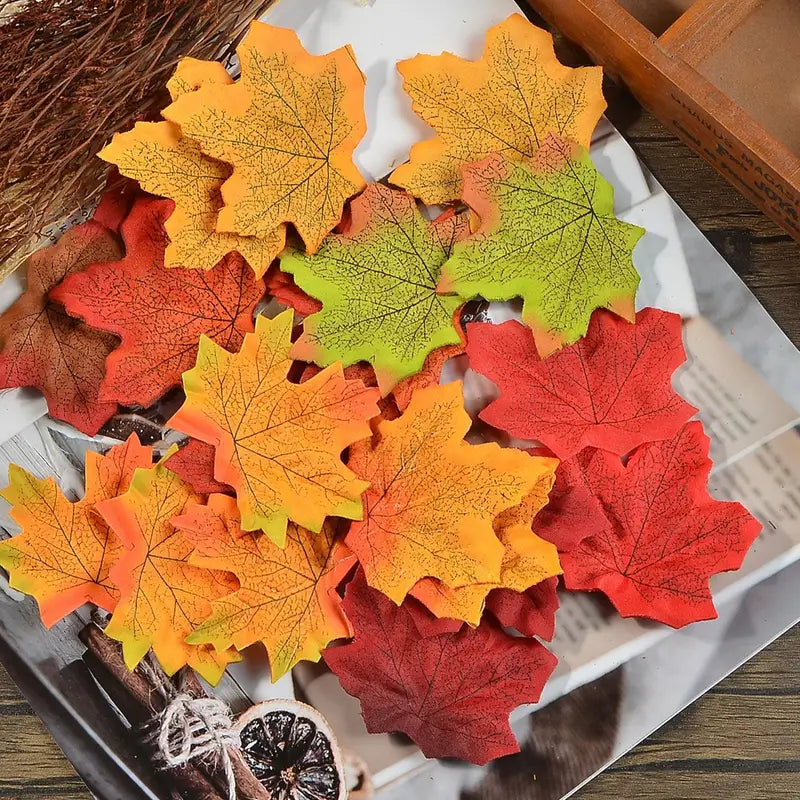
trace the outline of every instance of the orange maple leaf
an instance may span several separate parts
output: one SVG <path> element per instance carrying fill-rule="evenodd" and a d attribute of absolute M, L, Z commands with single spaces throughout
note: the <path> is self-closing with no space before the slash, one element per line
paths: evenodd
<path fill-rule="evenodd" d="M 285 221 L 293 223 L 311 253 L 316 250 L 324 236 L 341 221 L 344 202 L 366 185 L 351 157 L 366 130 L 363 99 L 365 82 L 349 46 L 319 57 L 305 52 L 295 32 L 255 22 L 238 50 L 242 77 L 235 85 L 206 87 L 180 97 L 162 113 L 165 118 L 179 125 L 183 134 L 196 141 L 207 155 L 233 165 L 232 176 L 221 186 L 224 205 L 218 216 L 217 230 L 248 236 L 268 236 Z"/>
<path fill-rule="evenodd" d="M 257 319 L 255 333 L 246 335 L 239 354 L 231 354 L 206 337 L 201 337 L 196 367 L 182 376 L 187 400 L 169 422 L 170 426 L 216 447 L 214 478 L 235 488 L 244 531 L 263 529 L 280 547 L 285 543 L 287 520 L 319 533 L 326 515 L 357 519 L 362 515 L 361 495 L 367 485 L 342 463 L 341 452 L 358 440 L 370 436 L 369 420 L 378 414 L 379 391 L 343 377 L 341 364 L 334 364 L 300 385 L 288 382 L 287 375 L 293 362 L 290 357 L 293 314 L 289 309 L 272 320 L 262 316 Z"/>
<path fill-rule="evenodd" d="M 178 63 L 166 86 L 170 96 L 173 101 L 179 97 L 207 86 L 226 86 L 232 84 L 233 80 L 223 64 L 218 61 L 197 59 L 190 57 L 182 57 Z"/>
<path fill-rule="evenodd" d="M 236 251 L 247 261 L 257 277 L 262 277 L 285 243 L 285 226 L 280 225 L 263 238 L 216 232 L 217 215 L 222 206 L 220 191 L 223 183 L 230 175 L 230 166 L 204 155 L 198 143 L 182 135 L 180 127 L 170 121 L 137 123 L 132 130 L 114 135 L 112 142 L 99 153 L 100 158 L 116 165 L 121 174 L 137 180 L 144 190 L 174 201 L 175 207 L 164 225 L 170 241 L 165 253 L 165 266 L 212 270 L 230 251 Z M 186 58 L 181 60 L 167 85 L 173 100 L 204 87 L 214 91 L 233 82 L 221 63 Z"/>
<path fill-rule="evenodd" d="M 10 484 L 0 495 L 12 505 L 11 516 L 22 528 L 22 533 L 0 543 L 0 563 L 10 574 L 10 586 L 36 598 L 44 625 L 50 627 L 85 602 L 91 602 L 108 611 L 115 607 L 119 593 L 108 573 L 123 549 L 95 508 L 96 504 L 126 491 L 136 468 L 149 466 L 152 460 L 151 449 L 140 444 L 133 433 L 125 443 L 114 447 L 105 456 L 91 450 L 86 453 L 85 472 L 86 490 L 83 498 L 74 504 L 66 498 L 52 477 L 40 480 L 13 463 L 9 469 Z"/>
<path fill-rule="evenodd" d="M 97 508 L 125 548 L 109 575 L 119 588 L 120 598 L 105 632 L 108 636 L 122 643 L 125 661 L 130 670 L 135 667 L 151 647 L 166 672 L 171 675 L 186 664 L 193 666 L 208 682 L 216 683 L 231 659 L 226 653 L 187 644 L 185 639 L 212 611 L 211 601 L 235 590 L 239 584 L 230 573 L 204 568 L 188 563 L 194 546 L 172 523 L 172 519 L 200 500 L 190 487 L 163 465 L 163 461 L 149 469 L 137 469 L 125 494 L 97 503 Z"/>
<path fill-rule="evenodd" d="M 463 620 L 475 626 L 480 623 L 487 595 L 492 589 L 501 588 L 522 592 L 544 580 L 562 573 L 557 548 L 535 534 L 531 527 L 534 517 L 547 504 L 550 491 L 555 480 L 555 471 L 559 461 L 552 458 L 537 458 L 542 468 L 540 478 L 533 489 L 520 504 L 499 514 L 493 522 L 494 532 L 505 548 L 502 560 L 500 578 L 497 584 L 485 583 L 452 588 L 436 579 L 424 578 L 413 587 L 410 594 L 425 604 L 436 617 Z"/>
<path fill-rule="evenodd" d="M 322 649 L 335 639 L 350 636 L 351 632 L 335 589 L 355 563 L 355 557 L 342 543 L 335 540 L 335 523 L 327 520 L 320 533 L 314 533 L 290 523 L 285 548 L 280 548 L 262 533 L 244 533 L 239 526 L 239 513 L 234 499 L 220 494 L 209 496 L 208 506 L 194 505 L 174 521 L 199 551 L 191 562 L 212 569 L 231 571 L 239 580 L 240 590 L 213 602 L 213 614 L 187 639 L 192 644 L 211 644 L 219 650 L 234 646 L 240 650 L 258 641 L 263 643 L 269 654 L 272 681 L 277 680 L 301 660 L 319 660 Z"/>
<path fill-rule="evenodd" d="M 500 448 L 497 444 L 468 445 L 463 439 L 470 426 L 470 419 L 463 406 L 461 382 L 418 390 L 400 419 L 380 422 L 373 440 L 352 448 L 349 465 L 370 484 L 364 496 L 364 520 L 353 523 L 345 541 L 363 564 L 368 583 L 399 604 L 420 578 L 435 577 L 451 587 L 500 582 L 504 547 L 493 532 L 492 523 L 499 513 L 520 503 L 541 479 L 543 472 L 553 472 L 548 460 L 534 458 L 524 451 Z"/>
<path fill-rule="evenodd" d="M 438 135 L 412 146 L 409 163 L 396 168 L 390 180 L 431 205 L 461 198 L 461 167 L 498 151 L 513 160 L 526 160 L 534 156 L 541 142 L 551 133 L 588 147 L 595 127 L 606 106 L 602 93 L 602 71 L 600 67 L 569 68 L 560 64 L 554 53 L 552 36 L 517 13 L 488 32 L 484 53 L 478 61 L 467 61 L 447 52 L 437 56 L 421 55 L 399 63 L 398 67 L 417 114 L 434 128 Z"/>

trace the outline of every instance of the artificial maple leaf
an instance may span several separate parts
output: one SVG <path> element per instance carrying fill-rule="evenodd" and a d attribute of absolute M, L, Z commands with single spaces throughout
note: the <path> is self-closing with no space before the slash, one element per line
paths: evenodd
<path fill-rule="evenodd" d="M 181 136 L 179 127 L 169 122 L 138 122 L 131 131 L 115 134 L 110 144 L 99 153 L 100 157 L 116 165 L 122 174 L 137 180 L 145 191 L 173 200 L 176 205 L 164 224 L 169 240 L 163 266 L 210 270 L 231 252 L 238 252 L 248 263 L 257 277 L 262 276 L 285 245 L 285 226 L 280 226 L 263 238 L 241 236 L 231 233 L 220 233 L 215 230 L 218 212 L 222 206 L 220 187 L 231 172 L 227 166 L 204 155 L 196 142 Z"/>
<path fill-rule="evenodd" d="M 324 237 L 341 219 L 344 202 L 362 188 L 365 182 L 352 161 L 352 153 L 367 130 L 363 106 L 364 80 L 349 46 L 319 57 L 306 53 L 294 31 L 253 22 L 246 38 L 237 49 L 242 79 L 230 86 L 206 87 L 182 96 L 163 112 L 165 118 L 179 125 L 183 135 L 197 142 L 206 154 L 232 165 L 232 175 L 222 186 L 223 207 L 218 214 L 217 230 L 248 236 L 269 237 L 283 223 L 292 222 L 312 253 Z"/>
<path fill-rule="evenodd" d="M 321 310 L 323 304 L 311 297 L 296 285 L 292 276 L 281 271 L 277 264 L 267 272 L 265 279 L 268 293 L 284 306 L 294 309 L 299 315 L 306 317 Z"/>
<path fill-rule="evenodd" d="M 680 316 L 649 308 L 637 313 L 634 325 L 600 309 L 593 314 L 586 337 L 543 360 L 539 357 L 530 331 L 514 320 L 500 325 L 474 323 L 469 326 L 468 354 L 471 368 L 493 381 L 500 390 L 500 397 L 479 413 L 482 420 L 521 439 L 542 441 L 559 459 L 567 459 L 588 445 L 623 455 L 643 443 L 670 438 L 697 412 L 672 389 L 671 376 L 685 360 Z"/>
<path fill-rule="evenodd" d="M 351 449 L 349 466 L 370 485 L 364 496 L 364 518 L 352 524 L 345 541 L 362 563 L 369 583 L 399 604 L 419 579 L 432 576 L 453 588 L 478 583 L 499 583 L 504 549 L 491 527 L 497 514 L 520 503 L 549 470 L 552 474 L 552 463 L 513 449 L 503 449 L 495 444 L 469 445 L 463 439 L 471 424 L 463 405 L 460 382 L 423 389 L 415 393 L 405 413 L 397 420 L 380 422 L 372 442 L 363 442 Z"/>
<path fill-rule="evenodd" d="M 0 543 L 0 564 L 10 573 L 10 586 L 33 596 L 38 604 L 42 620 L 48 628 L 86 602 L 91 602 L 108 611 L 114 610 L 119 593 L 109 577 L 109 571 L 121 552 L 121 547 L 102 518 L 95 511 L 95 504 L 126 491 L 136 468 L 149 466 L 152 460 L 151 449 L 141 446 L 134 433 L 125 443 L 111 448 L 105 456 L 89 449 L 85 460 L 86 490 L 83 499 L 73 504 L 65 497 L 52 477 L 40 480 L 13 463 L 9 469 L 9 486 L 0 494 L 11 506 L 10 515 L 23 530 L 20 534 Z"/>
<path fill-rule="evenodd" d="M 566 588 L 600 590 L 608 596 L 622 616 L 647 617 L 675 627 L 717 617 L 708 584 L 710 575 L 739 568 L 747 551 L 760 532 L 761 524 L 738 503 L 713 501 L 705 485 L 711 464 L 708 454 L 708 441 L 699 422 L 690 422 L 671 440 L 643 445 L 635 450 L 625 466 L 617 456 L 601 450 L 586 449 L 574 458 L 574 468 L 579 470 L 587 489 L 598 498 L 611 525 L 610 532 L 583 539 L 575 549 L 562 553 Z"/>
<path fill-rule="evenodd" d="M 404 411 L 408 406 L 415 392 L 420 389 L 439 384 L 444 366 L 450 359 L 458 357 L 464 352 L 464 344 L 441 346 L 431 352 L 426 358 L 422 368 L 417 374 L 408 377 L 398 383 L 392 390 L 392 395 L 400 411 Z"/>
<path fill-rule="evenodd" d="M 437 136 L 412 146 L 409 163 L 399 167 L 391 174 L 391 181 L 432 205 L 461 198 L 462 181 L 461 167 L 497 152 L 515 160 L 531 160 L 548 134 L 553 133 L 589 148 L 592 133 L 606 106 L 602 93 L 602 70 L 598 67 L 571 69 L 560 64 L 554 54 L 552 35 L 515 14 L 488 32 L 484 53 L 477 62 L 464 60 L 449 53 L 438 55 L 418 55 L 397 65 L 416 113 L 434 128 Z"/>
<path fill-rule="evenodd" d="M 200 500 L 179 477 L 165 467 L 163 461 L 149 469 L 136 469 L 127 491 L 119 496 L 97 503 L 95 507 L 121 542 L 124 550 L 110 572 L 110 578 L 119 589 L 120 599 L 104 632 L 110 637 L 122 643 L 125 662 L 129 669 L 133 670 L 151 647 L 166 672 L 170 675 L 188 663 L 212 684 L 217 682 L 230 658 L 223 652 L 186 644 L 185 639 L 212 611 L 211 601 L 235 590 L 238 584 L 230 573 L 204 568 L 188 563 L 194 546 L 171 522 Z"/>
<path fill-rule="evenodd" d="M 350 636 L 351 632 L 335 589 L 355 563 L 355 558 L 335 537 L 336 523 L 327 520 L 319 534 L 289 524 L 285 548 L 281 548 L 261 533 L 244 533 L 239 526 L 239 515 L 235 500 L 221 495 L 210 495 L 207 506 L 194 505 L 174 521 L 199 551 L 191 561 L 207 568 L 232 572 L 239 579 L 239 590 L 213 602 L 213 614 L 187 639 L 192 644 L 211 644 L 220 651 L 232 645 L 240 650 L 260 640 L 269 654 L 272 681 L 276 681 L 301 660 L 319 660 L 322 649 L 335 639 Z"/>
<path fill-rule="evenodd" d="M 557 589 L 558 577 L 552 577 L 544 580 L 522 592 L 503 588 L 493 589 L 486 598 L 486 610 L 494 616 L 504 627 L 515 629 L 525 636 L 538 636 L 548 641 L 552 640 L 555 630 L 555 614 L 559 606 Z"/>
<path fill-rule="evenodd" d="M 447 212 L 432 224 L 425 220 L 411 195 L 373 182 L 351 204 L 351 220 L 346 233 L 328 236 L 313 256 L 290 250 L 281 259 L 281 270 L 291 273 L 300 288 L 323 303 L 321 310 L 305 319 L 303 333 L 294 348 L 294 357 L 325 366 L 340 360 L 346 366 L 363 360 L 373 364 L 382 393 L 386 394 L 397 382 L 420 371 L 428 354 L 437 347 L 461 342 L 453 318 L 460 301 L 457 297 L 436 295 L 442 264 L 448 259 L 456 242 L 468 233 L 467 216 Z"/>
<path fill-rule="evenodd" d="M 261 277 L 285 244 L 285 226 L 279 226 L 264 238 L 246 237 L 216 231 L 217 214 L 222 206 L 221 186 L 230 175 L 230 167 L 203 154 L 197 142 L 182 136 L 180 127 L 168 121 L 137 123 L 131 131 L 114 134 L 113 141 L 98 154 L 101 158 L 116 165 L 121 173 L 138 181 L 145 191 L 173 200 L 176 206 L 164 225 L 170 241 L 165 254 L 165 266 L 210 270 L 232 251 L 238 252 L 250 265 L 257 277 Z M 166 86 L 173 100 L 204 87 L 216 88 L 233 83 L 231 78 L 220 62 L 183 58 Z"/>
<path fill-rule="evenodd" d="M 324 651 L 325 662 L 339 679 L 345 691 L 359 699 L 367 729 L 373 733 L 402 731 L 412 738 L 427 757 L 454 757 L 480 764 L 520 749 L 508 723 L 509 713 L 520 704 L 538 702 L 545 683 L 556 664 L 556 658 L 536 640 L 510 637 L 492 623 L 484 622 L 479 628 L 425 637 L 418 630 L 412 611 L 405 605 L 398 607 L 368 584 L 360 571 L 346 589 L 344 609 L 356 635 L 352 643 Z"/>
<path fill-rule="evenodd" d="M 446 617 L 436 617 L 425 605 L 409 595 L 402 603 L 403 608 L 407 609 L 420 635 L 424 638 L 432 636 L 437 636 L 443 633 L 457 633 L 464 625 L 465 621 Z"/>
<path fill-rule="evenodd" d="M 120 261 L 97 264 L 64 280 L 50 295 L 53 299 L 63 303 L 69 313 L 80 317 L 95 328 L 117 334 L 122 342 L 107 358 L 102 396 L 125 405 L 149 406 L 170 389 L 180 383 L 181 374 L 194 363 L 200 334 L 205 334 L 225 348 L 238 348 L 246 332 L 253 331 L 253 311 L 264 293 L 264 283 L 255 279 L 239 257 L 232 253 L 209 272 L 179 269 L 166 271 L 163 267 L 166 242 L 164 223 L 172 207 L 171 201 L 142 196 L 137 200 L 121 228 L 127 255 Z"/>
<path fill-rule="evenodd" d="M 466 299 L 480 296 L 490 301 L 523 297 L 522 320 L 533 329 L 538 353 L 543 358 L 562 345 L 572 343 L 585 334 L 594 308 L 606 307 L 628 319 L 634 319 L 634 300 L 639 278 L 632 261 L 632 249 L 645 231 L 613 217 L 613 188 L 596 170 L 587 152 L 554 137 L 547 138 L 531 163 L 515 163 L 498 154 L 465 168 L 464 198 L 481 220 L 480 228 L 468 239 L 455 245 L 452 258 L 443 266 L 440 291 L 453 292 Z"/>
<path fill-rule="evenodd" d="M 343 368 L 343 375 L 346 380 L 358 380 L 368 387 L 377 387 L 377 379 L 371 366 L 363 361 Z M 395 419 L 400 416 L 400 412 L 391 394 L 385 397 L 380 397 L 377 402 L 379 414 L 370 421 L 370 425 L 374 428 L 381 419 Z M 314 364 L 307 364 L 303 370 L 299 382 L 303 383 L 322 372 L 322 368 Z"/>
<path fill-rule="evenodd" d="M 81 321 L 68 315 L 60 305 L 48 299 L 48 292 L 66 277 L 96 262 L 117 261 L 123 254 L 115 235 L 97 222 L 90 220 L 66 232 L 55 245 L 39 250 L 27 259 L 27 289 L 15 303 L 0 316 L 0 388 L 31 387 L 39 389 L 45 396 L 51 416 L 68 422 L 86 434 L 93 435 L 117 410 L 116 402 L 99 399 L 105 372 L 105 359 L 116 344 L 116 337 L 93 329 Z"/>
<path fill-rule="evenodd" d="M 190 439 L 186 444 L 164 461 L 166 467 L 176 474 L 198 494 L 210 494 L 215 493 L 224 494 L 233 493 L 232 487 L 215 480 L 213 476 L 215 452 L 214 447 L 196 439 Z"/>
<path fill-rule="evenodd" d="M 112 187 L 106 189 L 100 199 L 97 206 L 92 214 L 91 219 L 113 232 L 119 234 L 122 224 L 130 211 L 135 200 L 139 193 L 139 188 L 134 181 L 124 179 L 113 169 L 112 173 L 107 180 L 107 186 Z"/>
<path fill-rule="evenodd" d="M 169 95 L 173 101 L 182 96 L 208 86 L 227 86 L 233 83 L 233 79 L 220 61 L 198 59 L 190 57 L 184 57 L 179 60 L 173 73 L 166 85 Z"/>
<path fill-rule="evenodd" d="M 536 484 L 519 505 L 501 512 L 493 522 L 493 529 L 504 548 L 499 580 L 495 583 L 479 583 L 453 588 L 435 579 L 424 578 L 413 587 L 411 594 L 423 603 L 435 616 L 463 620 L 475 626 L 479 624 L 489 592 L 499 588 L 520 592 L 562 572 L 556 547 L 538 536 L 531 529 L 532 522 L 537 513 L 547 504 L 549 491 L 554 484 L 557 461 L 553 459 L 537 459 L 542 470 Z"/>
<path fill-rule="evenodd" d="M 282 547 L 288 520 L 318 533 L 326 515 L 356 519 L 362 515 L 361 495 L 367 485 L 342 463 L 341 451 L 370 434 L 369 419 L 377 414 L 378 389 L 365 388 L 360 381 L 345 381 L 340 364 L 329 368 L 302 384 L 291 384 L 286 377 L 293 362 L 290 357 L 293 314 L 288 310 L 272 320 L 259 316 L 254 333 L 246 335 L 240 353 L 233 355 L 202 336 L 195 368 L 183 375 L 186 401 L 169 423 L 174 428 L 216 447 L 214 478 L 235 488 L 244 530 L 263 530 Z"/>
<path fill-rule="evenodd" d="M 556 475 L 556 481 L 550 494 L 548 503 L 537 515 L 534 521 L 534 528 L 540 537 L 555 545 L 560 553 L 568 552 L 574 550 L 582 540 L 592 536 L 610 534 L 611 525 L 599 501 L 583 483 L 574 458 L 566 462 L 561 462 Z"/>

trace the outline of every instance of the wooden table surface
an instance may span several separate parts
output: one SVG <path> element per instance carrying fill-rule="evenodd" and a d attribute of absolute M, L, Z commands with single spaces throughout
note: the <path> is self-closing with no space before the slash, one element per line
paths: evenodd
<path fill-rule="evenodd" d="M 800 798 L 800 628 L 783 637 L 578 793 L 579 800 L 617 800 L 624 796 L 644 800 L 763 800 L 767 798 Z M 623 132 L 649 168 L 742 277 L 796 345 L 800 347 L 800 247 L 621 91 L 612 91 L 610 118 Z M 88 792 L 4 671 L 0 670 L 0 798 L 41 800 L 87 800 Z"/>

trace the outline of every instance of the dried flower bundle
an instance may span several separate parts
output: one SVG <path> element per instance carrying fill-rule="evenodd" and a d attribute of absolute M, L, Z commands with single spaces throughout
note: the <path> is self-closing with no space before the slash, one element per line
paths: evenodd
<path fill-rule="evenodd" d="M 179 57 L 226 58 L 250 21 L 264 12 L 274 0 L 0 0 L 0 46 L 5 57 L 0 63 L 0 266 L 0 276 L 21 261 L 33 233 L 94 197 L 104 183 L 106 167 L 95 155 L 115 131 L 127 129 L 133 121 L 151 115 L 167 101 L 164 86 Z"/>

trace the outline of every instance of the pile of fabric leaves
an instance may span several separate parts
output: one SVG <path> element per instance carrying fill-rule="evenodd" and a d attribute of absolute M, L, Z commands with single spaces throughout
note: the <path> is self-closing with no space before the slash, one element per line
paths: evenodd
<path fill-rule="evenodd" d="M 70 503 L 52 478 L 41 480 L 14 466 L 4 496 L 23 532 L 0 545 L 13 586 L 35 596 L 49 626 L 88 600 L 112 614 L 105 633 L 122 643 L 130 669 L 151 649 L 170 674 L 187 663 L 213 683 L 242 649 L 261 641 L 268 653 L 274 681 L 303 659 L 322 659 L 359 701 L 369 730 L 407 732 L 428 756 L 452 756 L 480 763 L 518 749 L 507 716 L 519 704 L 536 702 L 557 661 L 541 641 L 553 638 L 558 589 L 603 591 L 622 615 L 646 617 L 676 627 L 715 616 L 708 577 L 739 566 L 760 525 L 740 504 L 716 502 L 707 494 L 708 442 L 693 408 L 672 390 L 672 373 L 685 361 L 679 317 L 654 309 L 633 311 L 638 280 L 631 254 L 644 231 L 614 218 L 612 189 L 594 167 L 586 148 L 604 108 L 599 68 L 568 69 L 556 61 L 551 36 L 514 15 L 488 33 L 484 55 L 473 63 L 448 54 L 415 57 L 398 65 L 415 112 L 435 130 L 384 183 L 366 185 L 352 158 L 366 131 L 363 76 L 349 47 L 320 57 L 307 54 L 293 32 L 254 23 L 239 51 L 241 77 L 234 82 L 219 63 L 184 59 L 168 84 L 173 101 L 158 120 L 118 134 L 100 155 L 129 180 L 105 195 L 94 216 L 27 261 L 27 291 L 0 319 L 0 385 L 38 387 L 52 415 L 93 436 L 121 407 L 147 407 L 182 386 L 181 404 L 168 425 L 187 436 L 185 446 L 159 459 L 134 436 L 104 454 L 88 453 L 84 498 Z M 461 381 L 439 382 L 447 364 L 492 382 L 496 400 L 466 412 Z M 465 303 L 521 299 L 521 321 L 463 323 Z M 286 310 L 257 315 L 270 298 Z"/>

